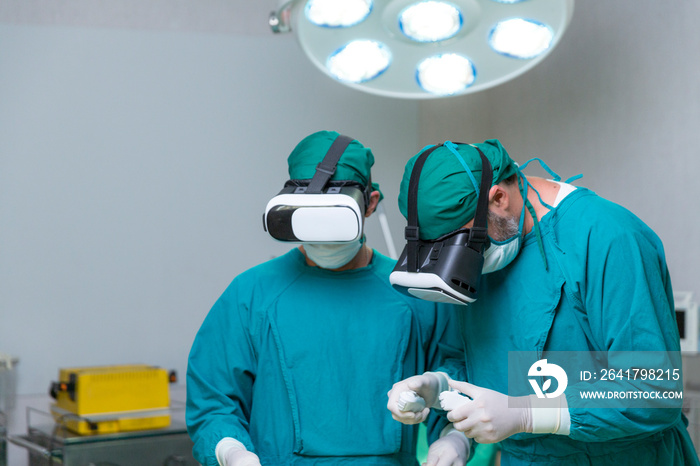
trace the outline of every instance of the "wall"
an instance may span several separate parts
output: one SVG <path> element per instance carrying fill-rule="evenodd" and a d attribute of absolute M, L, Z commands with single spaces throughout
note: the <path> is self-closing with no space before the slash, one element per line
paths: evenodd
<path fill-rule="evenodd" d="M 286 156 L 301 138 L 320 129 L 336 129 L 356 137 L 373 149 L 377 159 L 373 176 L 385 193 L 387 214 L 394 225 L 403 224 L 395 204 L 404 156 L 416 151 L 417 104 L 362 94 L 334 83 L 309 64 L 292 36 L 217 34 L 137 28 L 0 24 L 0 350 L 20 357 L 18 393 L 45 393 L 61 367 L 142 362 L 177 370 L 184 379 L 188 351 L 196 331 L 209 308 L 235 275 L 255 264 L 286 251 L 289 247 L 271 240 L 261 229 L 261 215 L 265 204 L 287 180 Z M 376 219 L 366 227 L 370 244 L 387 251 Z M 393 232 L 397 243 L 402 239 L 398 226 Z"/>
<path fill-rule="evenodd" d="M 564 178 L 581 173 L 585 176 L 575 184 L 586 186 L 632 210 L 653 228 L 663 240 L 675 290 L 694 291 L 696 300 L 700 300 L 700 219 L 700 185 L 697 181 L 700 170 L 700 63 L 697 59 L 700 41 L 696 26 L 700 18 L 700 3 L 687 1 L 669 3 L 652 0 L 578 0 L 570 28 L 557 48 L 540 64 L 516 80 L 478 94 L 452 99 L 426 101 L 420 107 L 421 145 L 450 139 L 468 142 L 499 138 L 516 161 L 523 162 L 532 157 L 540 157 Z M 544 173 L 534 169 L 530 173 L 540 176 Z"/>

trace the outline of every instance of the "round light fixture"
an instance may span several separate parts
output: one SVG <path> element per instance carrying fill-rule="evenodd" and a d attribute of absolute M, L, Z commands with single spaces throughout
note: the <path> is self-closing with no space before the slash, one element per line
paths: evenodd
<path fill-rule="evenodd" d="M 401 11 L 399 15 L 399 26 L 402 32 L 409 38 L 418 42 L 435 42 L 445 40 L 454 36 L 460 29 L 462 25 L 462 16 L 460 10 L 452 4 L 440 1 L 431 0 L 427 1 L 422 1 L 408 6 Z"/>
<path fill-rule="evenodd" d="M 387 47 L 383 44 L 375 41 L 367 40 L 355 40 L 343 46 L 329 56 L 326 65 L 329 73 L 338 80 L 349 83 L 363 83 L 376 78 L 387 69 L 391 61 L 391 55 Z"/>
<path fill-rule="evenodd" d="M 318 26 L 334 28 L 335 27 L 351 27 L 365 20 L 372 10 L 372 0 L 309 0 L 306 4 L 304 10 L 306 18 L 312 23 Z"/>
<path fill-rule="evenodd" d="M 437 96 L 447 96 L 457 94 L 464 91 L 473 84 L 476 78 L 476 71 L 472 62 L 467 57 L 452 53 L 429 57 L 418 64 L 416 72 L 416 79 L 420 87 L 426 91 Z"/>
<path fill-rule="evenodd" d="M 283 6 L 269 18 L 271 27 L 276 32 L 294 31 L 303 50 L 315 66 L 334 79 L 353 88 L 378 95 L 401 98 L 422 99 L 461 95 L 491 88 L 523 74 L 549 55 L 561 39 L 573 14 L 574 0 L 381 0 L 281 0 Z"/>
<path fill-rule="evenodd" d="M 521 18 L 513 18 L 498 22 L 492 29 L 489 35 L 489 43 L 493 49 L 497 52 L 510 57 L 522 59 L 529 59 L 534 58 L 543 53 L 550 48 L 554 35 L 553 30 L 546 25 L 537 21 Z"/>

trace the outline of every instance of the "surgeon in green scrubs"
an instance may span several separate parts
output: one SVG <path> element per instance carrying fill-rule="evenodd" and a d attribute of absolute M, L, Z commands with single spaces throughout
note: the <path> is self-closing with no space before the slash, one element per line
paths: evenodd
<path fill-rule="evenodd" d="M 189 357 L 187 375 L 187 427 L 194 444 L 194 457 L 205 466 L 290 465 L 416 465 L 417 426 L 405 426 L 394 421 L 386 408 L 386 394 L 395 381 L 436 368 L 441 359 L 459 357 L 462 342 L 455 322 L 450 321 L 453 310 L 402 296 L 391 287 L 387 278 L 395 262 L 369 247 L 363 237 L 355 242 L 339 244 L 302 244 L 283 255 L 239 274 L 212 307 L 196 336 Z M 322 130 L 303 139 L 288 157 L 289 177 L 295 180 L 309 180 L 339 133 Z M 374 158 L 372 151 L 354 139 L 341 155 L 333 180 L 353 180 L 367 187 Z M 430 447 L 466 459 L 468 442 L 462 434 L 439 438 Z M 377 185 L 373 182 L 366 217 L 373 213 L 382 196 Z M 436 440 L 447 421 L 436 417 L 428 429 Z"/>
<path fill-rule="evenodd" d="M 568 354 L 679 354 L 679 342 L 670 277 L 662 244 L 657 235 L 634 214 L 586 189 L 553 179 L 525 176 L 497 139 L 473 145 L 445 143 L 428 156 L 419 181 L 417 204 L 421 239 L 432 240 L 457 229 L 472 227 L 482 163 L 477 148 L 481 149 L 493 167 L 493 182 L 489 192 L 488 231 L 491 243 L 486 253 L 476 301 L 463 308 L 459 322 L 466 346 L 461 358 L 447 362 L 440 370 L 401 380 L 389 394 L 389 408 L 396 420 L 409 424 L 423 420 L 429 411 L 405 414 L 396 408 L 397 394 L 410 388 L 424 397 L 429 408 L 440 406 L 439 393 L 452 389 L 469 397 L 446 415 L 455 428 L 481 444 L 500 442 L 502 465 L 699 465 L 698 458 L 687 431 L 687 422 L 678 405 L 660 403 L 655 409 L 644 405 L 585 408 L 575 392 L 566 392 L 540 410 L 537 396 L 510 396 L 509 355 L 534 353 L 543 359 L 562 351 Z M 398 203 L 403 214 L 407 215 L 407 191 L 416 155 L 407 163 Z M 569 385 L 576 385 L 574 374 L 569 374 Z"/>

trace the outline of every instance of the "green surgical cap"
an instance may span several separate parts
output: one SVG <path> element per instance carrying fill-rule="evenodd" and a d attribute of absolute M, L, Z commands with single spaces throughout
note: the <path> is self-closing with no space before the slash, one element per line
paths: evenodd
<path fill-rule="evenodd" d="M 446 147 L 442 146 L 434 150 L 427 158 L 419 179 L 417 199 L 419 234 L 421 239 L 430 240 L 462 227 L 474 217 L 476 209 L 478 188 L 473 183 L 458 157 Z M 498 140 L 492 139 L 476 145 L 487 157 L 493 168 L 493 186 L 517 173 L 517 167 L 504 148 Z M 482 168 L 481 158 L 476 148 L 468 144 L 455 144 L 456 150 L 470 169 L 476 182 L 480 184 Z M 420 155 L 427 147 L 408 161 L 400 187 L 399 208 L 402 214 L 407 218 L 407 203 L 409 183 L 414 164 Z"/>
<path fill-rule="evenodd" d="M 332 144 L 340 133 L 333 131 L 319 131 L 304 138 L 295 148 L 288 157 L 288 163 L 290 179 L 304 180 L 313 178 L 317 166 L 323 159 Z M 370 181 L 371 168 L 374 163 L 374 158 L 371 149 L 364 147 L 358 140 L 353 140 L 344 151 L 337 165 L 336 171 L 331 180 L 353 180 L 365 185 Z M 383 197 L 378 184 L 372 182 L 372 190 L 380 191 L 380 201 Z"/>

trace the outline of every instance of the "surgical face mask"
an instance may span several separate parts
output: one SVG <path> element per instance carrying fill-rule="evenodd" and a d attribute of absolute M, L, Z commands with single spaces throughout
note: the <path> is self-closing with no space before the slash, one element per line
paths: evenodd
<path fill-rule="evenodd" d="M 484 251 L 484 263 L 482 269 L 483 274 L 494 272 L 503 268 L 515 259 L 520 250 L 522 241 L 522 226 L 524 218 L 524 209 L 522 210 L 519 223 L 514 217 L 501 217 L 489 211 L 488 213 L 490 246 Z"/>
<path fill-rule="evenodd" d="M 333 270 L 342 267 L 351 261 L 359 251 L 362 246 L 362 238 L 346 243 L 336 243 L 332 244 L 326 243 L 304 243 L 303 245 L 308 257 L 321 268 Z"/>

